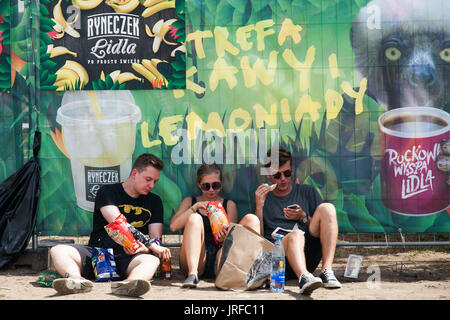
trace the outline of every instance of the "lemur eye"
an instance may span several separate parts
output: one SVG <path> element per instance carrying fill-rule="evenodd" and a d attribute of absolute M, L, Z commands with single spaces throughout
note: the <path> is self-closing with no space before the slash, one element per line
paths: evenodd
<path fill-rule="evenodd" d="M 446 62 L 450 62 L 450 48 L 447 48 L 443 49 L 440 53 L 440 58 Z"/>
<path fill-rule="evenodd" d="M 401 56 L 401 51 L 395 47 L 389 47 L 389 48 L 385 50 L 385 55 L 389 60 L 393 61 L 397 61 Z"/>

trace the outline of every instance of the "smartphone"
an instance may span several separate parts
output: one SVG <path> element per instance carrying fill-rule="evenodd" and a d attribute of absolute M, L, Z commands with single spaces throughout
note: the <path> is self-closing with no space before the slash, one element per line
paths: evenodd
<path fill-rule="evenodd" d="M 282 229 L 284 228 L 277 227 L 272 233 L 271 235 L 273 239 L 276 239 L 276 235 L 278 234 L 282 236 L 283 237 L 290 233 L 291 231 L 292 233 L 292 230 Z"/>
<path fill-rule="evenodd" d="M 299 206 L 297 204 L 293 204 L 288 206 L 287 207 L 287 208 L 292 209 L 297 209 Z"/>

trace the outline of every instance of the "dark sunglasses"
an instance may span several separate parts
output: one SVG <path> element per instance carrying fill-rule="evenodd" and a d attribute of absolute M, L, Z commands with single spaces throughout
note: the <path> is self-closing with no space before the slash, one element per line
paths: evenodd
<path fill-rule="evenodd" d="M 275 174 L 271 176 L 275 179 L 280 179 L 282 174 L 286 177 L 286 178 L 291 177 L 292 173 L 292 170 L 288 169 L 283 172 L 278 172 Z"/>
<path fill-rule="evenodd" d="M 208 183 L 204 183 L 200 185 L 201 189 L 205 191 L 208 191 L 212 187 L 213 190 L 217 190 L 221 189 L 222 184 L 220 183 L 222 182 L 213 182 L 212 184 Z"/>

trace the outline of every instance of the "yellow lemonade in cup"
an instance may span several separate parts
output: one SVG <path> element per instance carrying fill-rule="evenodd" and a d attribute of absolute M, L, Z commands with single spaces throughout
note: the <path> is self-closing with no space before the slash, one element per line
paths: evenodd
<path fill-rule="evenodd" d="M 58 109 L 56 120 L 62 127 L 66 150 L 70 158 L 77 204 L 81 208 L 93 212 L 95 196 L 102 185 L 123 182 L 128 176 L 131 170 L 132 162 L 132 156 L 135 147 L 136 125 L 141 119 L 141 111 L 132 100 L 124 101 L 115 99 L 111 101 L 105 96 L 98 98 L 98 106 L 92 106 L 92 100 L 87 99 L 65 103 Z M 101 119 L 97 116 L 101 110 Z"/>

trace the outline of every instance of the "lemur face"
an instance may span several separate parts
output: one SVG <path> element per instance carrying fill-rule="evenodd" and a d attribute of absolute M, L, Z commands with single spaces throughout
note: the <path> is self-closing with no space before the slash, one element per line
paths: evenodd
<path fill-rule="evenodd" d="M 430 33 L 420 32 L 409 34 L 402 32 L 394 32 L 383 40 L 379 50 L 380 65 L 384 68 L 384 84 L 386 90 L 391 91 L 388 95 L 388 106 L 395 108 L 413 106 L 442 107 L 449 101 L 449 94 L 444 90 L 449 89 L 450 51 L 450 38 L 446 39 L 442 33 Z"/>
<path fill-rule="evenodd" d="M 419 106 L 445 108 L 450 102 L 450 20 L 444 13 L 446 8 L 450 9 L 449 1 L 429 0 L 431 1 L 399 0 L 394 2 L 387 0 L 374 0 L 367 4 L 354 19 L 351 32 L 352 45 L 355 55 L 355 66 L 362 76 L 368 78 L 368 93 L 374 97 L 385 109 Z M 372 26 L 366 22 L 372 19 L 379 19 L 378 23 Z"/>

